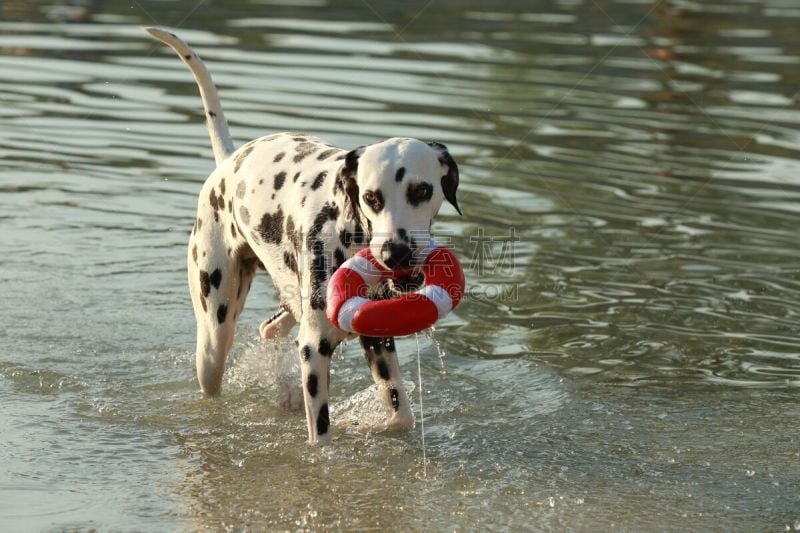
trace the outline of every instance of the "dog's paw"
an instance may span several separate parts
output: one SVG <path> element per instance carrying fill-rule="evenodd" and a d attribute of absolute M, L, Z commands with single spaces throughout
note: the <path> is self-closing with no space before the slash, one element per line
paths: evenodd
<path fill-rule="evenodd" d="M 267 339 L 287 336 L 296 322 L 293 316 L 290 313 L 286 312 L 273 319 L 268 319 L 262 322 L 259 327 L 260 338 Z"/>
<path fill-rule="evenodd" d="M 390 430 L 407 430 L 413 428 L 414 424 L 414 418 L 410 411 L 404 412 L 394 412 L 385 422 L 385 429 Z"/>

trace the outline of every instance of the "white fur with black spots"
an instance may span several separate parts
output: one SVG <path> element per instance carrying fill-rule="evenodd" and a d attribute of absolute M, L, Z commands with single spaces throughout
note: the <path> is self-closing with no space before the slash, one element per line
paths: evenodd
<path fill-rule="evenodd" d="M 329 396 L 330 364 L 334 349 L 348 334 L 332 325 L 325 316 L 325 293 L 331 274 L 350 256 L 369 245 L 380 262 L 391 269 L 413 266 L 416 256 L 428 246 L 432 221 L 446 199 L 457 209 L 458 168 L 444 145 L 400 137 L 350 150 L 334 147 L 314 137 L 297 133 L 277 133 L 254 140 L 235 150 L 211 75 L 195 52 L 175 35 L 156 28 L 146 28 L 152 36 L 170 46 L 190 68 L 200 89 L 217 167 L 207 179 L 199 196 L 197 218 L 189 243 L 188 264 L 189 285 L 197 323 L 196 371 L 201 388 L 208 395 L 218 395 L 235 328 L 256 270 L 262 266 L 273 280 L 281 303 L 281 311 L 260 325 L 261 337 L 285 336 L 299 323 L 298 341 L 309 442 L 322 443 L 330 440 Z M 387 427 L 407 428 L 414 422 L 402 382 L 393 338 L 361 337 L 361 343 L 388 415 Z"/>

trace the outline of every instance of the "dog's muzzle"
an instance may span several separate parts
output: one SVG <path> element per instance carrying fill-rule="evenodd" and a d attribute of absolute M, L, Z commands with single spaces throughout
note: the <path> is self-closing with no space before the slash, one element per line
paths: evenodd
<path fill-rule="evenodd" d="M 407 269 L 412 267 L 413 252 L 409 246 L 403 243 L 398 244 L 392 241 L 387 241 L 381 246 L 380 256 L 381 260 L 388 268 L 393 270 L 398 269 Z"/>

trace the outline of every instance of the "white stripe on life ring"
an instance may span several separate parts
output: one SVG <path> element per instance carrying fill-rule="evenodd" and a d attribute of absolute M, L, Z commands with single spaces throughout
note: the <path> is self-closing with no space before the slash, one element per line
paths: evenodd
<path fill-rule="evenodd" d="M 366 298 L 355 296 L 345 301 L 340 308 L 338 315 L 339 328 L 349 332 L 355 332 L 352 328 L 352 323 L 355 314 L 361 306 L 370 301 Z"/>
<path fill-rule="evenodd" d="M 427 285 L 418 291 L 418 294 L 425 296 L 436 305 L 438 312 L 438 317 L 441 318 L 451 311 L 453 307 L 452 299 L 445 289 L 437 285 Z"/>
<path fill-rule="evenodd" d="M 381 279 L 381 271 L 376 268 L 369 260 L 361 256 L 355 255 L 348 260 L 342 267 L 349 268 L 359 273 L 367 285 L 371 287 Z"/>

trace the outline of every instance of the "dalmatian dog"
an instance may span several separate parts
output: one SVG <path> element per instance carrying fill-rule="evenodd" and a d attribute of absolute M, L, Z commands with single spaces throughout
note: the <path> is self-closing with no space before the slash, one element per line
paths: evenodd
<path fill-rule="evenodd" d="M 197 324 L 196 373 L 203 393 L 216 396 L 220 391 L 226 359 L 232 345 L 236 323 L 240 316 L 256 270 L 263 267 L 275 283 L 281 309 L 259 327 L 262 338 L 285 336 L 299 323 L 297 338 L 309 442 L 324 444 L 330 440 L 329 393 L 331 356 L 338 344 L 350 335 L 331 324 L 326 317 L 326 286 L 333 272 L 349 257 L 369 245 L 379 262 L 391 269 L 408 268 L 429 243 L 431 223 L 445 198 L 459 211 L 456 195 L 459 179 L 458 167 L 444 145 L 407 138 L 394 138 L 349 150 L 336 147 L 302 133 L 278 133 L 255 139 L 235 150 L 215 87 L 207 69 L 194 51 L 175 35 L 156 28 L 146 28 L 153 37 L 171 47 L 191 70 L 200 90 L 217 167 L 205 181 L 198 202 L 198 209 L 188 248 L 188 281 Z M 387 413 L 387 428 L 408 428 L 413 422 L 409 402 L 401 380 L 394 339 L 360 336 L 360 342 Z"/>

